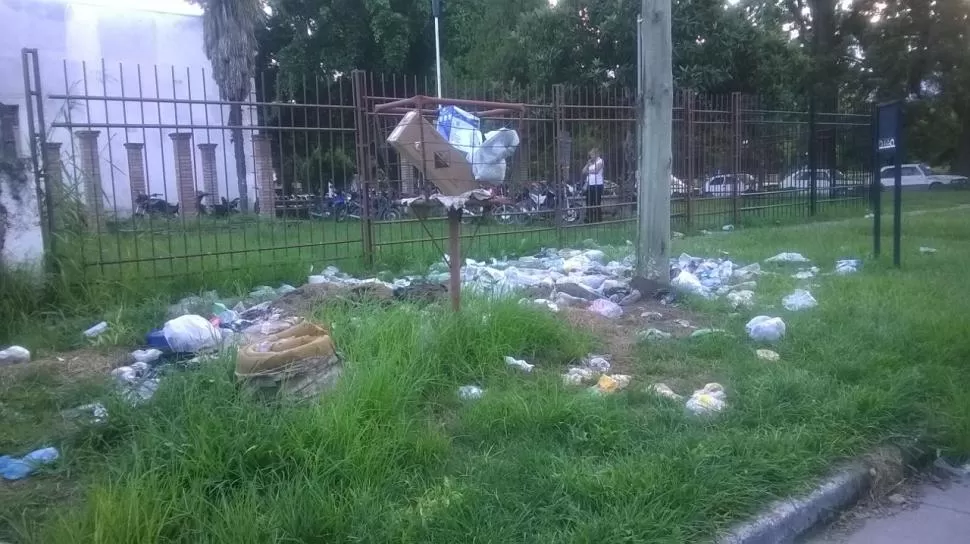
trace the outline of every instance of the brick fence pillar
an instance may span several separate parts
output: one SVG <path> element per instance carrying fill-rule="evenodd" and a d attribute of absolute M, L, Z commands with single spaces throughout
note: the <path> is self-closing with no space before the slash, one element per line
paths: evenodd
<path fill-rule="evenodd" d="M 77 139 L 79 158 L 79 166 L 87 214 L 91 220 L 88 224 L 91 228 L 96 228 L 101 220 L 104 210 L 98 139 L 101 131 L 84 130 L 74 132 Z"/>
<path fill-rule="evenodd" d="M 196 202 L 197 192 L 195 181 L 191 143 L 192 133 L 175 133 L 169 135 L 173 142 L 176 178 L 179 202 L 179 208 L 181 216 L 194 216 L 198 214 L 198 210 Z"/>
<path fill-rule="evenodd" d="M 218 180 L 216 158 L 216 150 L 217 144 L 209 143 L 197 144 L 200 151 L 203 186 L 203 190 L 210 195 L 207 198 L 209 205 L 213 206 L 221 203 L 218 187 Z"/>
<path fill-rule="evenodd" d="M 149 196 L 147 185 L 144 156 L 144 143 L 125 143 L 124 146 L 126 150 L 129 174 L 130 194 L 133 212 L 137 207 L 137 196 L 142 195 Z"/>
<path fill-rule="evenodd" d="M 256 181 L 260 214 L 275 218 L 275 190 L 274 173 L 272 161 L 271 140 L 267 134 L 253 134 L 252 139 L 254 148 Z"/>

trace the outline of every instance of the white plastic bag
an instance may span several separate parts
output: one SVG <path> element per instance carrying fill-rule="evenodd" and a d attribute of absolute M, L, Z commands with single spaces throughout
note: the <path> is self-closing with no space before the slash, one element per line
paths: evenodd
<path fill-rule="evenodd" d="M 799 253 L 789 252 L 784 252 L 769 258 L 764 261 L 767 262 L 791 262 L 800 263 L 809 262 L 811 261 Z"/>
<path fill-rule="evenodd" d="M 798 311 L 815 307 L 818 303 L 808 290 L 796 289 L 790 294 L 784 297 L 782 301 L 784 307 L 790 311 Z"/>
<path fill-rule="evenodd" d="M 671 286 L 678 291 L 699 295 L 705 297 L 709 297 L 710 293 L 709 289 L 703 285 L 697 277 L 690 272 L 683 270 L 671 281 Z"/>
<path fill-rule="evenodd" d="M 534 368 L 534 365 L 530 364 L 523 360 L 519 360 L 514 358 L 510 356 L 506 356 L 504 359 L 506 364 L 509 366 L 517 368 L 527 373 L 531 373 Z"/>
<path fill-rule="evenodd" d="M 472 165 L 472 174 L 476 181 L 496 185 L 501 184 L 505 181 L 506 167 L 506 160 L 512 156 L 520 142 L 517 132 L 511 129 L 502 129 L 487 133 L 484 142 L 473 150 L 469 158 Z"/>
<path fill-rule="evenodd" d="M 623 313 L 622 307 L 615 303 L 607 299 L 600 299 L 593 301 L 589 307 L 589 310 L 609 319 L 615 319 L 620 317 Z"/>
<path fill-rule="evenodd" d="M 482 144 L 482 136 L 480 130 L 480 118 L 456 106 L 444 106 L 439 111 L 437 121 L 437 130 L 452 146 L 466 154 L 470 158 L 474 150 Z"/>
<path fill-rule="evenodd" d="M 786 326 L 783 320 L 777 317 L 761 316 L 757 316 L 749 321 L 746 325 L 746 331 L 752 340 L 763 342 L 774 342 L 780 340 L 786 334 Z"/>
<path fill-rule="evenodd" d="M 195 353 L 207 349 L 215 349 L 221 345 L 222 340 L 220 331 L 204 318 L 197 315 L 185 315 L 166 322 L 163 328 L 163 334 L 172 350 L 181 353 Z"/>
<path fill-rule="evenodd" d="M 13 345 L 1 351 L 0 352 L 0 366 L 29 362 L 31 357 L 29 350 L 20 346 Z"/>
<path fill-rule="evenodd" d="M 748 308 L 752 307 L 754 304 L 754 299 L 755 293 L 750 290 L 739 290 L 728 293 L 727 298 L 733 309 Z"/>
<path fill-rule="evenodd" d="M 858 272 L 862 265 L 862 261 L 855 259 L 836 260 L 835 274 L 840 275 L 849 275 Z"/>
<path fill-rule="evenodd" d="M 695 415 L 704 415 L 722 411 L 726 406 L 725 400 L 726 394 L 720 384 L 714 383 L 710 383 L 700 390 L 696 390 L 686 404 L 686 408 Z"/>

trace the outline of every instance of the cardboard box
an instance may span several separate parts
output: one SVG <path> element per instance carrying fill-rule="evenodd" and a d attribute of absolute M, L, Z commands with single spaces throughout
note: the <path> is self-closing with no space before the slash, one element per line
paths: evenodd
<path fill-rule="evenodd" d="M 479 184 L 474 179 L 471 166 L 464 153 L 453 147 L 416 110 L 407 113 L 387 139 L 393 148 L 423 173 L 425 179 L 433 183 L 444 196 L 457 196 L 479 188 Z"/>

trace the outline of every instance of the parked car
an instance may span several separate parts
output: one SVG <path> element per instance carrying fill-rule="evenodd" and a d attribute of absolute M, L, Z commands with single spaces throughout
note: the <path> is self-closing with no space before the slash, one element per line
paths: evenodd
<path fill-rule="evenodd" d="M 932 190 L 938 189 L 948 186 L 966 186 L 969 179 L 965 176 L 936 174 L 928 166 L 920 164 L 902 164 L 901 169 L 901 186 L 924 186 Z M 895 166 L 886 166 L 880 170 L 880 181 L 883 188 L 893 187 L 895 183 Z"/>
<path fill-rule="evenodd" d="M 670 197 L 686 197 L 690 193 L 696 196 L 700 194 L 700 189 L 692 186 L 688 183 L 680 179 L 673 175 L 670 175 Z M 639 192 L 639 172 L 636 173 L 635 191 Z"/>
<path fill-rule="evenodd" d="M 737 194 L 741 194 L 755 190 L 757 186 L 757 181 L 752 175 L 744 173 L 737 174 L 719 174 L 711 177 L 704 185 L 703 193 L 707 196 L 725 197 Z"/>
<path fill-rule="evenodd" d="M 816 181 L 816 194 L 825 195 L 832 198 L 865 192 L 869 182 L 866 175 L 847 175 L 838 170 L 815 169 Z M 811 192 L 811 169 L 803 168 L 793 172 L 784 178 L 781 183 L 781 190 L 794 193 L 802 194 Z"/>

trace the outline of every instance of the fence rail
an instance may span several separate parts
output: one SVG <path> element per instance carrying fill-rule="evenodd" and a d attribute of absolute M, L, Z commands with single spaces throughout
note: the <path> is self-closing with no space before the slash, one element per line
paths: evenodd
<path fill-rule="evenodd" d="M 319 74 L 287 79 L 277 73 L 261 74 L 250 97 L 222 98 L 205 70 L 148 69 L 70 62 L 46 64 L 34 56 L 24 67 L 26 89 L 43 100 L 32 101 L 34 154 L 42 179 L 47 251 L 78 280 L 166 279 L 203 285 L 228 270 L 250 270 L 254 278 L 286 277 L 332 263 L 353 270 L 370 266 L 408 268 L 439 258 L 436 248 L 447 235 L 443 220 L 418 221 L 393 202 L 426 187 L 420 173 L 385 142 L 402 115 L 375 111 L 377 105 L 431 92 L 428 81 L 358 72 L 339 77 Z M 682 232 L 719 228 L 726 224 L 771 224 L 863 205 L 872 184 L 870 114 L 817 114 L 762 106 L 758 98 L 740 94 L 707 95 L 685 90 L 675 93 L 671 192 L 673 228 Z M 449 84 L 450 98 L 524 104 L 522 115 L 483 117 L 483 129 L 516 128 L 522 141 L 509 165 L 505 192 L 512 204 L 529 198 L 530 189 L 548 188 L 555 204 L 531 210 L 467 211 L 464 254 L 482 256 L 577 244 L 589 238 L 618 244 L 634 237 L 636 212 L 636 112 L 632 90 L 617 88 L 523 88 Z M 605 163 L 606 190 L 601 207 L 586 206 L 580 170 L 593 146 L 599 148 Z"/>

